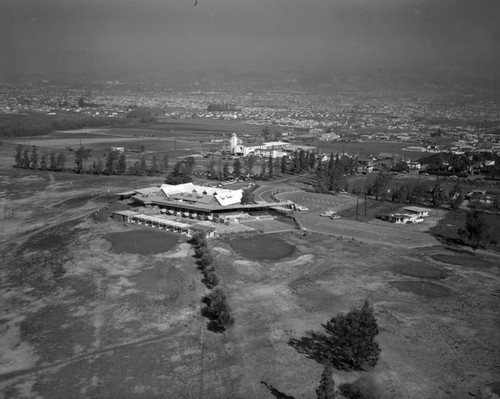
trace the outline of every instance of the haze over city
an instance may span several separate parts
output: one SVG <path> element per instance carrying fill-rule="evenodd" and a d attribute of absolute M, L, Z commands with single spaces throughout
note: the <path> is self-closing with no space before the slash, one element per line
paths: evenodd
<path fill-rule="evenodd" d="M 108 71 L 119 68 L 146 71 L 208 71 L 224 68 L 231 71 L 270 72 L 291 71 L 311 72 L 320 71 L 355 71 L 397 70 L 403 72 L 426 69 L 470 73 L 475 71 L 487 77 L 495 77 L 500 64 L 500 3 L 495 0 L 468 1 L 464 0 L 375 0 L 259 0 L 249 1 L 219 0 L 199 0 L 195 6 L 192 0 L 153 0 L 137 1 L 123 0 L 99 1 L 67 0 L 25 1 L 7 0 L 0 3 L 0 75 L 28 72 L 33 73 Z"/>

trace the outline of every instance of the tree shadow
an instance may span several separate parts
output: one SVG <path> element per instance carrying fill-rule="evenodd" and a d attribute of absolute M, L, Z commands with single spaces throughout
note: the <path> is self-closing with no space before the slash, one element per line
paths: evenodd
<path fill-rule="evenodd" d="M 325 337 L 320 334 L 312 332 L 309 332 L 307 336 L 302 337 L 298 339 L 292 338 L 288 341 L 288 345 L 292 347 L 298 352 L 305 355 L 309 358 L 318 362 L 318 363 L 322 363 L 327 360 L 327 346 L 325 341 Z"/>
<path fill-rule="evenodd" d="M 261 384 L 265 386 L 274 397 L 278 399 L 295 399 L 294 397 L 286 394 L 280 391 L 271 385 L 264 381 L 261 381 Z"/>
<path fill-rule="evenodd" d="M 440 242 L 445 245 L 456 246 L 465 246 L 469 247 L 471 246 L 462 239 L 463 238 L 457 237 L 452 237 L 437 233 L 434 233 L 433 236 Z"/>
<path fill-rule="evenodd" d="M 310 331 L 305 336 L 298 339 L 293 338 L 288 341 L 288 345 L 292 347 L 298 352 L 305 355 L 309 358 L 321 364 L 329 364 L 335 369 L 343 371 L 352 371 L 357 369 L 352 362 L 342 354 L 341 348 L 332 347 L 332 342 L 326 335 Z"/>

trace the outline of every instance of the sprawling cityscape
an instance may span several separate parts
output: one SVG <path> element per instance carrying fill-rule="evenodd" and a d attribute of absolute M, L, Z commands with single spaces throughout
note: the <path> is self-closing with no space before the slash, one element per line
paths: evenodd
<path fill-rule="evenodd" d="M 225 92 L 190 90 L 200 85 L 196 81 L 187 83 L 186 91 L 162 89 L 160 84 L 148 84 L 141 82 L 141 95 L 133 92 L 133 84 L 117 81 L 86 81 L 86 89 L 73 89 L 69 86 L 53 84 L 45 79 L 33 82 L 9 83 L 1 85 L 1 113 L 7 115 L 29 113 L 42 113 L 52 117 L 74 114 L 84 117 L 124 118 L 136 107 L 151 109 L 163 117 L 175 119 L 204 119 L 231 120 L 254 125 L 273 125 L 281 127 L 289 138 L 296 136 L 311 140 L 336 141 L 389 140 L 414 143 L 413 147 L 424 152 L 430 149 L 426 144 L 432 134 L 439 130 L 443 136 L 451 139 L 444 145 L 433 150 L 461 152 L 474 150 L 497 153 L 500 149 L 500 110 L 496 100 L 479 98 L 466 92 L 436 95 L 435 89 L 419 90 L 423 95 L 413 94 L 408 100 L 395 94 L 380 97 L 357 95 L 348 92 L 332 90 L 316 93 L 304 89 L 298 90 L 290 84 L 287 92 L 285 84 L 273 91 L 255 92 L 249 86 L 244 94 L 233 89 Z M 214 103 L 234 104 L 236 110 L 218 111 L 207 111 L 208 105 Z"/>

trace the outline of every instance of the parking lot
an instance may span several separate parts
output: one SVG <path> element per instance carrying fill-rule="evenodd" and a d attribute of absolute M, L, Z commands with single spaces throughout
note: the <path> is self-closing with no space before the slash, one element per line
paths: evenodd
<path fill-rule="evenodd" d="M 352 196 L 344 194 L 333 195 L 316 193 L 310 193 L 302 191 L 295 191 L 293 192 L 282 192 L 275 195 L 277 199 L 284 201 L 289 200 L 299 205 L 307 207 L 308 209 L 307 213 L 320 213 L 326 210 L 332 210 L 337 211 L 355 206 L 356 202 L 356 198 Z"/>

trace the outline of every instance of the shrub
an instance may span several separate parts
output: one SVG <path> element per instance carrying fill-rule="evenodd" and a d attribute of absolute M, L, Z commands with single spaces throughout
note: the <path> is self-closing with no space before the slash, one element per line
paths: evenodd
<path fill-rule="evenodd" d="M 381 387 L 374 381 L 372 377 L 368 376 L 364 376 L 351 383 L 345 383 L 339 385 L 339 391 L 345 398 L 350 399 L 380 399 L 385 396 Z"/>
<path fill-rule="evenodd" d="M 206 269 L 204 275 L 203 283 L 210 289 L 214 288 L 215 287 L 219 284 L 219 279 L 214 268 L 212 267 Z"/>
<path fill-rule="evenodd" d="M 202 270 L 209 266 L 213 263 L 214 259 L 213 255 L 208 251 L 205 251 L 201 256 L 199 261 L 200 267 Z"/>
<path fill-rule="evenodd" d="M 189 241 L 194 247 L 199 248 L 203 247 L 206 248 L 207 246 L 207 242 L 205 234 L 201 232 L 198 231 L 194 233 Z"/>
<path fill-rule="evenodd" d="M 208 249 L 205 247 L 196 247 L 195 250 L 195 255 L 197 258 L 201 258 L 203 255 L 207 253 Z"/>
<path fill-rule="evenodd" d="M 202 310 L 203 315 L 210 319 L 209 328 L 218 332 L 223 332 L 234 325 L 234 318 L 230 314 L 230 310 L 226 296 L 223 290 L 219 288 L 216 288 L 202 299 L 206 306 Z"/>

